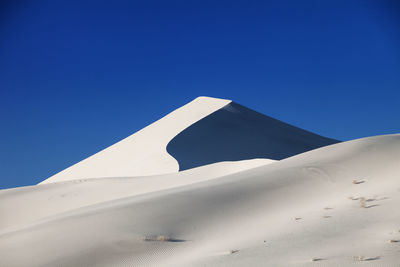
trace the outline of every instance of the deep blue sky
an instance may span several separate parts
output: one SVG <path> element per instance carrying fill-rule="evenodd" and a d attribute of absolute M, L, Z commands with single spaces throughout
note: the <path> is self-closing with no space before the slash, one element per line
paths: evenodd
<path fill-rule="evenodd" d="M 98 1 L 4 1 L 0 4 L 0 189 L 36 183 L 108 146 L 140 129 L 200 95 L 228 98 L 255 110 L 308 130 L 330 137 L 345 140 L 374 135 L 400 132 L 400 1 L 318 1 L 204 1 Z"/>

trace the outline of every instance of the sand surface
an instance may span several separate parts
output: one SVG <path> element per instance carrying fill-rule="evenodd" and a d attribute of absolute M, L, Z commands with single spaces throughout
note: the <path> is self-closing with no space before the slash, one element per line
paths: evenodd
<path fill-rule="evenodd" d="M 107 177 L 135 176 L 154 175 L 175 172 L 179 171 L 179 165 L 175 158 L 168 154 L 166 150 L 167 145 L 173 137 L 194 123 L 232 102 L 229 100 L 205 97 L 198 97 L 193 101 L 174 111 L 157 121 L 130 136 L 111 146 L 76 164 L 66 169 L 43 181 L 42 183 L 46 183 L 63 181 L 75 179 Z"/>
<path fill-rule="evenodd" d="M 279 160 L 263 159 L 252 159 L 214 163 L 183 171 L 171 171 L 165 174 L 145 175 L 86 176 L 75 179 L 67 174 L 38 185 L 4 190 L 0 190 L 0 266 L 229 266 L 390 266 L 400 267 L 400 135 L 383 135 L 332 144 Z"/>

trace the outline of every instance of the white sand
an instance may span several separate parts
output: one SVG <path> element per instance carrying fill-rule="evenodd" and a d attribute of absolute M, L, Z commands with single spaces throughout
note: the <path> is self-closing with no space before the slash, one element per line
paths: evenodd
<path fill-rule="evenodd" d="M 255 167 L 275 162 L 267 159 L 255 159 L 236 162 L 222 162 L 204 166 L 172 174 L 136 177 L 123 177 L 101 178 L 74 180 L 52 183 L 40 184 L 36 186 L 29 186 L 5 190 L 0 190 L 0 213 L 4 211 L 7 215 L 0 222 L 0 231 L 4 228 L 13 228 L 54 215 L 79 208 L 118 199 L 179 187 L 213 179 Z M 26 203 L 36 203 L 27 209 Z"/>
<path fill-rule="evenodd" d="M 230 103 L 230 100 L 219 99 L 207 97 L 198 97 L 193 101 L 178 109 L 134 134 L 111 146 L 45 180 L 42 183 L 56 182 L 77 179 L 100 177 L 118 177 L 135 176 L 154 175 L 175 172 L 179 171 L 179 166 L 176 160 L 167 153 L 166 148 L 169 141 L 180 132 L 194 123 L 208 115 Z"/>
<path fill-rule="evenodd" d="M 91 178 L 43 184 L 0 191 L 0 266 L 245 266 L 400 266 L 400 135 L 385 135 L 340 143 L 307 152 L 279 161 L 260 159 L 232 162 L 223 162 L 175 173 L 142 177 Z"/>

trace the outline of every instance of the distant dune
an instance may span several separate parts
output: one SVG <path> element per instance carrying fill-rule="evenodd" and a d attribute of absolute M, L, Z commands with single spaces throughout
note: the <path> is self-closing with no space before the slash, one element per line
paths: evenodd
<path fill-rule="evenodd" d="M 262 158 L 278 160 L 323 146 L 339 142 L 338 141 L 320 136 L 292 126 L 241 106 L 228 100 L 206 97 L 199 97 L 186 105 L 176 110 L 136 133 L 80 162 L 47 179 L 41 183 L 104 177 L 143 176 L 171 173 L 222 161 L 232 161 Z"/>
<path fill-rule="evenodd" d="M 246 108 L 230 101 L 203 97 L 195 100 L 131 136 L 34 186 L 0 190 L 0 267 L 25 266 L 277 266 L 400 266 L 400 134 L 378 136 L 342 142 L 320 136 L 289 125 Z"/>

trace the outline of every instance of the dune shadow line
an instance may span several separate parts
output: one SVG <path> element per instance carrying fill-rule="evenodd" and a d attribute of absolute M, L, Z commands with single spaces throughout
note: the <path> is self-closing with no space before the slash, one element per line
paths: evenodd
<path fill-rule="evenodd" d="M 279 160 L 299 154 L 310 150 L 340 142 L 340 141 L 324 137 L 290 125 L 232 102 L 231 103 L 202 119 L 184 130 L 169 142 L 167 146 L 167 152 L 178 161 L 180 170 L 184 170 L 208 164 L 224 161 L 233 161 L 260 158 Z"/>

